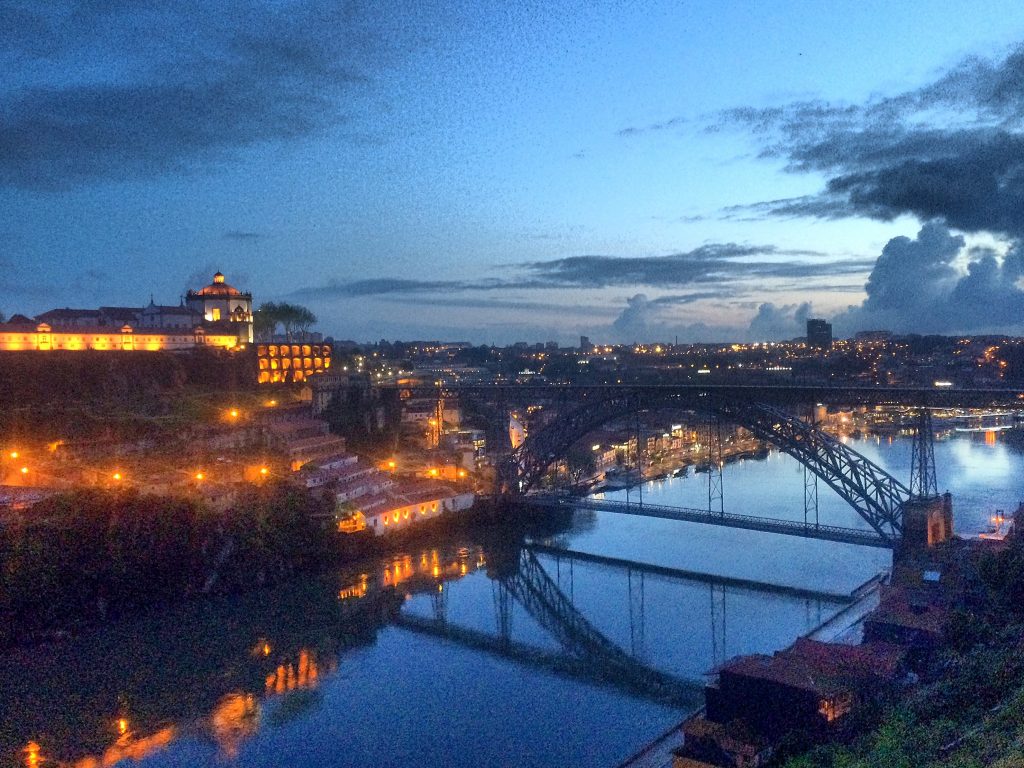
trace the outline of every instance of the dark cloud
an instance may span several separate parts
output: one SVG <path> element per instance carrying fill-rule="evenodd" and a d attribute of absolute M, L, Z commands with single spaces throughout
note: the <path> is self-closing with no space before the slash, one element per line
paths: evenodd
<path fill-rule="evenodd" d="M 701 286 L 703 292 L 675 297 L 674 303 L 682 303 L 679 299 L 692 296 L 703 298 L 719 297 L 731 292 L 721 287 L 724 282 L 739 279 L 761 280 L 786 278 L 793 279 L 829 278 L 866 274 L 874 262 L 861 258 L 825 259 L 820 252 L 800 250 L 782 250 L 773 246 L 724 244 L 712 244 L 690 251 L 663 256 L 634 258 L 590 255 L 504 266 L 509 272 L 508 277 L 459 281 L 441 281 L 398 278 L 381 278 L 353 281 L 331 281 L 324 285 L 304 287 L 294 292 L 293 296 L 323 299 L 410 293 L 601 288 L 619 286 L 647 286 L 662 288 Z M 662 297 L 659 302 L 665 303 L 670 297 Z"/>
<path fill-rule="evenodd" d="M 594 315 L 607 315 L 608 310 L 607 306 L 586 305 L 575 302 L 571 304 L 555 304 L 549 301 L 537 301 L 498 299 L 488 296 L 481 298 L 468 298 L 456 297 L 448 294 L 434 297 L 426 296 L 416 296 L 416 305 L 480 309 L 490 310 L 495 309 L 563 314 L 577 317 L 585 314 Z M 397 294 L 390 296 L 384 296 L 379 300 L 390 302 L 404 304 L 408 299 Z"/>
<path fill-rule="evenodd" d="M 310 286 L 299 289 L 290 295 L 302 298 L 328 299 L 374 296 L 393 294 L 411 294 L 462 291 L 474 288 L 479 289 L 490 287 L 490 284 L 477 284 L 455 281 L 426 281 L 413 279 L 391 278 L 376 278 L 349 282 L 333 281 L 321 286 Z"/>
<path fill-rule="evenodd" d="M 680 128 L 690 122 L 688 118 L 682 117 L 674 117 L 667 120 L 646 125 L 647 126 L 628 126 L 616 132 L 618 136 L 626 138 L 641 135 L 646 133 L 663 131 Z"/>
<path fill-rule="evenodd" d="M 726 279 L 828 276 L 863 273 L 870 269 L 872 262 L 861 259 L 826 260 L 819 251 L 785 250 L 763 245 L 739 245 L 730 243 L 706 245 L 691 251 L 661 256 L 630 258 L 596 255 L 577 256 L 526 264 L 526 269 L 536 278 L 558 285 L 598 288 L 597 287 L 639 285 L 669 287 L 714 282 Z"/>
<path fill-rule="evenodd" d="M 827 176 L 826 187 L 818 194 L 802 198 L 775 200 L 726 210 L 727 215 L 806 216 L 831 219 L 858 215 L 886 221 L 908 213 L 923 221 L 940 218 L 950 226 L 966 232 L 986 231 L 1012 237 L 1024 235 L 1024 52 L 1023 45 L 996 62 L 975 57 L 964 60 L 938 79 L 916 90 L 855 105 L 834 104 L 822 101 L 806 101 L 764 109 L 742 108 L 721 113 L 709 128 L 740 127 L 753 133 L 762 143 L 761 157 L 781 158 L 791 173 L 815 172 Z"/>
<path fill-rule="evenodd" d="M 845 333 L 868 328 L 883 328 L 904 332 L 953 333 L 962 332 L 1021 332 L 1024 328 L 1024 251 L 1018 242 L 1003 255 L 986 248 L 968 248 L 963 237 L 953 234 L 941 223 L 932 222 L 925 225 L 914 239 L 904 237 L 892 238 L 882 251 L 865 287 L 867 299 L 836 318 L 837 328 Z"/>
<path fill-rule="evenodd" d="M 278 8 L 273 4 L 108 4 L 97 6 L 56 2 L 28 10 L 18 6 L 5 9 L 5 15 L 20 23 L 17 33 L 5 32 L 0 39 L 0 61 L 16 61 L 28 54 L 53 55 L 55 43 L 68 45 L 66 68 L 88 67 L 94 76 L 86 80 L 55 73 L 46 81 L 18 82 L 15 67 L 0 79 L 5 106 L 0 116 L 0 185 L 32 189 L 64 189 L 99 179 L 139 178 L 189 168 L 198 161 L 221 160 L 252 144 L 308 136 L 345 121 L 344 97 L 368 77 L 372 48 L 383 47 L 349 5 L 309 0 Z M 73 39 L 62 29 L 71 25 L 77 31 Z M 110 72 L 107 80 L 95 78 L 99 72 Z"/>

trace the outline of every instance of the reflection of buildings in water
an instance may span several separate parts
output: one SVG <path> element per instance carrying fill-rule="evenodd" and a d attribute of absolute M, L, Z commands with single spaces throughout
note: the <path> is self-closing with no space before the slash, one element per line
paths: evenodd
<path fill-rule="evenodd" d="M 104 768 L 118 764 L 123 760 L 139 761 L 165 748 L 176 737 L 176 729 L 172 726 L 167 726 L 148 736 L 138 737 L 130 728 L 127 718 L 119 718 L 117 722 L 118 737 L 116 742 L 104 751 L 102 757 L 90 756 L 79 759 L 73 764 L 74 768 Z"/>
<path fill-rule="evenodd" d="M 436 591 L 439 581 L 456 580 L 491 564 L 481 547 L 439 548 L 383 559 L 377 567 L 354 575 L 336 591 L 325 593 L 311 606 L 305 592 L 286 622 L 246 608 L 245 632 L 229 641 L 214 633 L 200 640 L 215 656 L 216 669 L 211 668 L 205 655 L 199 659 L 206 673 L 189 668 L 184 687 L 171 691 L 140 688 L 138 680 L 113 672 L 104 684 L 122 693 L 118 700 L 140 701 L 139 711 L 119 710 L 89 714 L 89 731 L 58 726 L 57 714 L 29 727 L 18 743 L 19 751 L 0 756 L 0 764 L 7 760 L 29 767 L 57 765 L 76 768 L 99 768 L 146 757 L 168 746 L 180 733 L 200 727 L 226 756 L 242 748 L 242 742 L 259 728 L 267 699 L 314 687 L 338 668 L 337 654 L 346 647 L 367 642 L 398 606 L 404 592 Z M 181 661 L 186 665 L 200 663 L 186 652 Z M 183 649 L 196 640 L 175 637 Z M 278 624 L 281 632 L 259 634 Z M 52 738 L 57 727 L 68 736 Z M 67 726 L 75 726 L 73 711 Z M 323 616 L 331 617 L 324 626 Z"/>
<path fill-rule="evenodd" d="M 338 599 L 342 601 L 363 598 L 368 592 L 369 574 L 364 573 L 359 575 L 357 580 L 341 588 L 338 594 Z"/>
<path fill-rule="evenodd" d="M 315 652 L 303 648 L 299 653 L 297 663 L 290 662 L 279 664 L 275 670 L 267 675 L 265 679 L 265 697 L 280 695 L 295 690 L 307 689 L 317 687 L 321 673 L 330 674 L 336 670 L 338 663 L 334 660 L 328 660 L 322 672 Z"/>
<path fill-rule="evenodd" d="M 236 757 L 242 742 L 259 730 L 262 702 L 254 693 L 234 692 L 221 698 L 212 711 L 208 719 L 209 730 L 222 756 L 229 759 Z M 117 734 L 117 740 L 99 756 L 92 755 L 81 758 L 72 763 L 73 768 L 108 768 L 125 760 L 140 761 L 165 748 L 178 735 L 175 726 L 167 726 L 149 735 L 140 737 L 131 729 L 129 718 L 122 716 L 114 721 L 113 729 Z M 301 649 L 296 659 L 282 661 L 264 679 L 264 700 L 293 691 L 316 688 L 323 674 L 329 674 L 337 670 L 337 661 L 319 662 L 315 650 Z M 37 768 L 54 763 L 44 758 L 39 743 L 30 742 L 23 750 L 25 768 Z M 272 652 L 270 641 L 260 638 L 253 650 L 253 655 L 266 657 Z"/>
<path fill-rule="evenodd" d="M 234 693 L 226 695 L 217 705 L 210 716 L 210 729 L 222 756 L 231 759 L 237 757 L 239 746 L 243 740 L 256 733 L 259 727 L 260 713 L 260 704 L 253 694 Z"/>
<path fill-rule="evenodd" d="M 380 587 L 396 587 L 407 582 L 428 582 L 433 586 L 432 580 L 454 580 L 485 567 L 487 562 L 486 557 L 481 547 L 468 548 L 463 546 L 454 553 L 441 553 L 436 549 L 421 552 L 418 557 L 403 555 L 395 557 L 385 563 L 382 569 L 379 583 Z M 425 586 L 425 584 L 410 584 L 410 586 Z"/>

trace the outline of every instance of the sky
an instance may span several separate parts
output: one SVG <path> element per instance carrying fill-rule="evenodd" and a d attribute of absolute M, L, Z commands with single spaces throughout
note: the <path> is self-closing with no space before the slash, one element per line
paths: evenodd
<path fill-rule="evenodd" d="M 337 0 L 53 0 L 0 2 L 0 313 L 34 315 L 51 308 L 176 303 L 186 290 L 207 284 L 216 270 L 261 301 L 290 301 L 312 309 L 324 334 L 357 340 L 442 339 L 502 344 L 518 341 L 740 341 L 798 337 L 808 316 L 829 318 L 839 336 L 870 329 L 928 333 L 1024 333 L 1024 5 L 1017 0 L 913 1 L 633 2 L 341 2 Z"/>

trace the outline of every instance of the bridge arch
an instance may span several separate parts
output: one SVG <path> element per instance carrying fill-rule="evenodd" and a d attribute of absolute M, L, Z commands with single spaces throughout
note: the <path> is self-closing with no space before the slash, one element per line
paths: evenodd
<path fill-rule="evenodd" d="M 499 474 L 501 491 L 514 497 L 523 495 L 535 487 L 553 464 L 564 456 L 573 445 L 586 434 L 615 419 L 634 414 L 639 410 L 675 408 L 703 412 L 737 424 L 795 458 L 837 492 L 886 541 L 901 537 L 903 530 L 903 505 L 911 496 L 910 490 L 901 482 L 858 452 L 811 424 L 777 407 L 754 401 L 721 398 L 706 392 L 687 397 L 673 392 L 643 396 L 636 392 L 616 391 L 611 393 L 587 393 L 584 404 L 558 416 L 549 424 L 532 434 L 508 457 Z"/>

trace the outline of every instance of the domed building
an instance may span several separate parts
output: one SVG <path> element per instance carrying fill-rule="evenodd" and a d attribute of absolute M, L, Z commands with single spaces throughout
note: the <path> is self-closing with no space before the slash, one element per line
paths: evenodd
<path fill-rule="evenodd" d="M 218 271 L 213 277 L 213 283 L 194 291 L 187 291 L 185 302 L 187 307 L 200 315 L 203 319 L 203 328 L 229 329 L 237 335 L 240 343 L 248 344 L 253 342 L 252 293 L 243 292 L 226 283 L 224 275 Z"/>

